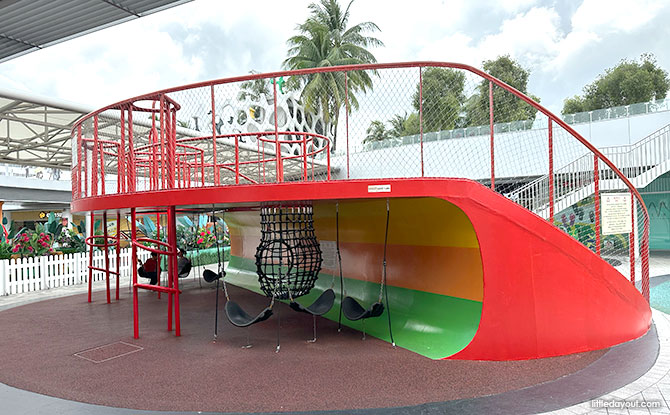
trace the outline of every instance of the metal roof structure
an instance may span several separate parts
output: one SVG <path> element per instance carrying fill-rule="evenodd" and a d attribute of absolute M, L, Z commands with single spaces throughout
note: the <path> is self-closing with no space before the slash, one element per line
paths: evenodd
<path fill-rule="evenodd" d="M 0 63 L 19 56 L 95 31 L 130 20 L 144 16 L 191 1 L 192 0 L 0 0 Z"/>
<path fill-rule="evenodd" d="M 0 0 L 0 63 L 63 41 L 188 2 L 193 0 Z M 70 130 L 75 119 L 95 109 L 80 105 L 15 91 L 0 90 L 0 163 L 68 169 L 71 164 Z"/>
<path fill-rule="evenodd" d="M 29 166 L 37 166 L 61 169 L 69 169 L 71 164 L 70 130 L 75 120 L 94 109 L 80 105 L 13 91 L 0 90 L 0 163 L 5 163 Z"/>

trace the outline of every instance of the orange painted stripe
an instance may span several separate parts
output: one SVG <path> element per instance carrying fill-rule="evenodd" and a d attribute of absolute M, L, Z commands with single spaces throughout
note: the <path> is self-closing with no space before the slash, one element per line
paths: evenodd
<path fill-rule="evenodd" d="M 389 244 L 431 246 L 479 247 L 475 232 L 469 219 L 461 209 L 445 200 L 433 198 L 404 198 L 390 200 Z M 354 242 L 383 243 L 386 224 L 386 199 L 359 201 L 342 201 L 339 206 L 340 242 Z M 314 222 L 318 240 L 335 240 L 335 203 L 314 204 Z"/>
<path fill-rule="evenodd" d="M 475 233 L 466 215 L 455 206 L 443 200 L 427 198 L 410 198 L 406 199 L 391 199 L 390 204 L 391 214 L 387 260 L 388 283 L 394 286 L 479 301 L 483 299 L 483 277 L 480 253 Z M 344 277 L 377 283 L 381 281 L 384 236 L 386 221 L 386 200 L 381 200 L 367 201 L 348 201 L 340 203 L 340 242 Z M 231 235 L 231 255 L 253 259 L 260 240 L 260 223 L 259 212 L 234 212 L 226 216 Z M 335 240 L 335 206 L 332 202 L 315 205 L 314 221 L 317 238 L 321 243 L 330 241 L 332 247 Z M 324 252 L 324 264 L 336 264 L 333 252 Z M 339 275 L 336 265 L 333 270 L 324 268 L 324 272 Z"/>
<path fill-rule="evenodd" d="M 395 245 L 388 245 L 387 250 L 387 282 L 393 286 L 479 301 L 483 301 L 483 275 L 479 249 L 468 248 Z M 343 277 L 377 283 L 381 283 L 383 264 L 383 245 L 360 243 L 340 243 Z M 339 272 L 336 266 L 335 269 L 322 269 L 327 273 L 338 276 Z"/>

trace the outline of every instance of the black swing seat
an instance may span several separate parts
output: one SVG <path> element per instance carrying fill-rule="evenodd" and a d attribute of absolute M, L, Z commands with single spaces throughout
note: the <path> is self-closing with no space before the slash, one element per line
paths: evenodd
<path fill-rule="evenodd" d="M 378 317 L 384 312 L 384 305 L 380 302 L 373 303 L 368 309 L 364 309 L 354 298 L 347 296 L 342 301 L 342 311 L 346 318 L 353 321 L 374 317 Z"/>
<path fill-rule="evenodd" d="M 332 307 L 334 303 L 335 297 L 335 292 L 331 289 L 327 289 L 309 306 L 306 307 L 292 300 L 289 305 L 295 311 L 308 313 L 316 316 L 320 316 L 328 312 Z"/>
<path fill-rule="evenodd" d="M 230 322 L 237 327 L 247 327 L 251 325 L 268 319 L 273 313 L 271 307 L 268 307 L 263 310 L 255 317 L 253 317 L 247 313 L 235 302 L 228 300 L 226 303 L 225 308 L 226 314 Z"/>
<path fill-rule="evenodd" d="M 210 270 L 206 269 L 205 269 L 203 273 L 203 277 L 206 282 L 210 283 L 222 278 L 222 275 L 216 273 Z"/>
<path fill-rule="evenodd" d="M 178 278 L 186 278 L 189 274 L 192 269 L 192 265 L 190 261 L 189 261 L 181 268 L 183 269 L 178 270 Z"/>

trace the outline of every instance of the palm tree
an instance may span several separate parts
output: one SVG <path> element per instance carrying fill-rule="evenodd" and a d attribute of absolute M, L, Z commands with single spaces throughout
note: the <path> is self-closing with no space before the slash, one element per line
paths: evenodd
<path fill-rule="evenodd" d="M 370 125 L 366 131 L 367 137 L 363 140 L 363 144 L 376 141 L 383 141 L 388 137 L 390 132 L 387 130 L 385 125 L 382 121 L 376 120 L 372 121 Z"/>
<path fill-rule="evenodd" d="M 397 114 L 392 117 L 389 121 L 392 127 L 389 131 L 389 135 L 396 138 L 401 137 L 405 135 L 405 124 L 409 117 L 406 111 L 403 115 Z"/>
<path fill-rule="evenodd" d="M 240 91 L 238 95 L 238 100 L 243 101 L 247 99 L 247 97 L 254 101 L 260 101 L 260 96 L 263 95 L 267 98 L 271 97 L 272 93 L 270 89 L 270 81 L 267 79 L 261 78 L 257 79 L 243 82 L 240 86 Z M 251 69 L 250 74 L 258 74 L 259 72 Z"/>
<path fill-rule="evenodd" d="M 320 0 L 320 3 L 309 4 L 310 15 L 306 21 L 297 27 L 299 34 L 290 38 L 287 42 L 289 47 L 288 56 L 283 65 L 287 70 L 369 63 L 376 63 L 376 58 L 366 48 L 384 45 L 379 39 L 365 35 L 366 32 L 379 31 L 378 26 L 372 22 L 364 22 L 347 28 L 350 7 L 354 0 L 351 0 L 343 12 L 337 0 Z M 336 150 L 336 133 L 340 110 L 345 102 L 344 74 L 339 71 L 329 73 L 319 73 L 297 77 L 291 77 L 288 87 L 303 87 L 301 98 L 307 111 L 317 112 L 322 109 L 325 123 L 333 126 L 333 142 L 331 152 Z M 348 100 L 351 107 L 358 109 L 358 101 L 353 93 L 360 91 L 365 92 L 372 87 L 372 80 L 367 72 L 361 71 L 348 72 Z"/>

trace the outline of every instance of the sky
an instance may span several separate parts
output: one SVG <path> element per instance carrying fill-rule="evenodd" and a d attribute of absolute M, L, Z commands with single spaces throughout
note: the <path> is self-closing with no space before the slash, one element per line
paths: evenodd
<path fill-rule="evenodd" d="M 564 99 L 581 93 L 584 86 L 592 82 L 607 69 L 616 66 L 622 59 L 637 60 L 642 53 L 652 52 L 663 69 L 670 70 L 670 0 L 460 0 L 356 0 L 351 7 L 350 25 L 373 20 L 381 30 L 375 34 L 386 45 L 372 50 L 379 63 L 422 60 L 457 62 L 481 68 L 484 61 L 508 54 L 530 72 L 528 90 L 553 112 L 560 113 Z M 263 72 L 280 70 L 286 55 L 286 40 L 297 33 L 296 26 L 308 16 L 308 6 L 313 0 L 266 0 L 244 1 L 196 0 L 189 3 L 55 45 L 0 64 L 0 88 L 23 91 L 81 104 L 95 108 L 159 89 L 208 80 L 243 75 L 252 70 Z"/>

